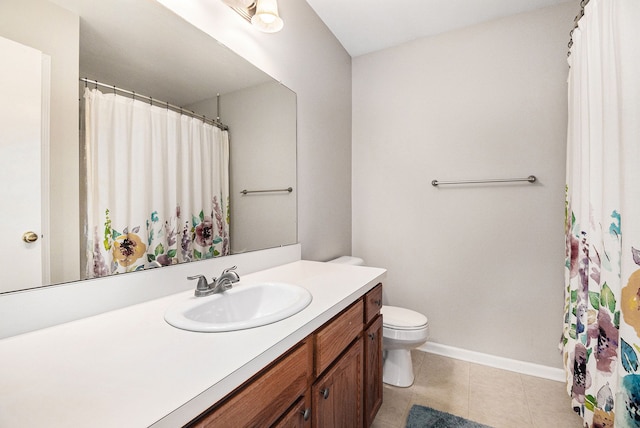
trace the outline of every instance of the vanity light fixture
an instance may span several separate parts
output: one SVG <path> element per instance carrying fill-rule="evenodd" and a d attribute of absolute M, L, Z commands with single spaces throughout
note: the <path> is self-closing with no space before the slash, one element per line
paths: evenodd
<path fill-rule="evenodd" d="M 229 6 L 246 20 L 250 22 L 255 28 L 263 32 L 270 33 L 274 33 L 280 31 L 284 26 L 283 20 L 279 17 L 277 0 L 223 0 L 223 2 Z"/>

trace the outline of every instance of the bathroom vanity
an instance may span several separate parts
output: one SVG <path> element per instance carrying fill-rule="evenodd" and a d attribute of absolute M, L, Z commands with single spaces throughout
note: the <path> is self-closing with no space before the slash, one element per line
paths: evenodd
<path fill-rule="evenodd" d="M 237 286 L 258 281 L 276 281 L 296 284 L 310 290 L 313 301 L 300 312 L 279 322 L 251 329 L 220 333 L 199 333 L 173 328 L 162 317 L 169 306 L 193 293 L 189 291 L 69 323 L 0 340 L 0 426 L 174 427 L 187 425 L 198 427 L 234 425 L 239 426 L 369 426 L 382 401 L 382 322 L 379 312 L 385 269 L 300 261 L 243 276 Z"/>
<path fill-rule="evenodd" d="M 313 427 L 351 427 L 370 426 L 382 402 L 382 319 L 380 315 L 382 284 L 378 284 L 375 288 L 314 332 L 224 400 L 217 404 L 190 425 L 199 428 L 227 426 L 251 426 L 310 427 L 313 420 Z"/>

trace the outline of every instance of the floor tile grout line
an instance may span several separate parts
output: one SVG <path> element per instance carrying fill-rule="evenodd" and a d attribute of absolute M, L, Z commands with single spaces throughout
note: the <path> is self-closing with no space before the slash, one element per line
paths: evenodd
<path fill-rule="evenodd" d="M 405 426 L 408 418 L 408 415 L 410 407 L 414 401 L 414 397 L 416 393 L 412 391 L 410 398 L 405 406 L 402 419 L 401 420 L 405 423 L 400 424 L 400 427 Z"/>
<path fill-rule="evenodd" d="M 519 376 L 522 387 L 524 393 L 525 401 L 526 404 L 529 417 L 529 421 L 532 426 L 535 426 L 534 421 L 533 414 L 531 409 L 529 395 L 526 388 L 523 376 L 520 374 Z"/>

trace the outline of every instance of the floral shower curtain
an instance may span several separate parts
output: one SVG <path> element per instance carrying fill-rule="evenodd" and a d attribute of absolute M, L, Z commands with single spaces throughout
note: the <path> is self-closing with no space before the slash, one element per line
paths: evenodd
<path fill-rule="evenodd" d="M 228 209 L 229 187 L 229 151 L 228 132 L 194 118 L 138 100 L 110 93 L 104 94 L 96 89 L 85 88 L 85 135 L 87 215 L 86 223 L 87 253 L 86 276 L 90 278 L 203 259 L 229 254 L 229 224 Z"/>
<path fill-rule="evenodd" d="M 562 340 L 562 347 L 567 379 L 567 389 L 573 400 L 573 409 L 582 416 L 587 427 L 640 427 L 640 191 L 640 25 L 640 0 L 590 0 L 574 34 L 570 57 L 569 88 L 569 115 L 567 161 L 565 322 Z"/>

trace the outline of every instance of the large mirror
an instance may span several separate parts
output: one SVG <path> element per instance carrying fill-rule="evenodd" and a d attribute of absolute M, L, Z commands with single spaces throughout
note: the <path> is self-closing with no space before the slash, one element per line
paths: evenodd
<path fill-rule="evenodd" d="M 13 241 L 9 248 L 0 248 L 0 257 L 11 263 L 0 288 L 2 293 L 85 279 L 86 232 L 83 228 L 85 164 L 80 133 L 82 122 L 79 112 L 85 84 L 79 78 L 86 78 L 170 103 L 209 118 L 219 118 L 229 129 L 229 214 L 231 254 L 291 244 L 297 242 L 296 191 L 296 97 L 293 92 L 156 2 L 149 0 L 4 0 L 0 5 L 0 35 L 9 50 L 3 52 L 3 64 L 12 63 L 9 53 L 32 50 L 42 56 L 42 70 L 27 80 L 43 93 L 40 123 L 37 117 L 30 128 L 41 124 L 41 160 L 23 159 L 39 170 L 29 172 L 6 153 L 17 153 L 5 128 L 0 131 L 0 171 L 23 171 L 25 177 L 32 177 L 41 194 L 41 208 L 19 195 L 36 193 L 22 190 L 19 182 L 8 186 L 13 192 L 2 196 L 26 204 L 26 208 L 0 210 L 0 224 L 11 224 L 12 230 L 3 229 L 3 244 Z M 15 101 L 0 100 L 3 112 L 19 110 L 25 95 Z M 40 215 L 37 221 L 27 220 L 20 210 L 33 211 Z M 28 243 L 31 230 L 38 239 Z M 25 76 L 20 88 L 30 87 Z"/>

